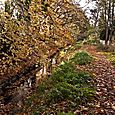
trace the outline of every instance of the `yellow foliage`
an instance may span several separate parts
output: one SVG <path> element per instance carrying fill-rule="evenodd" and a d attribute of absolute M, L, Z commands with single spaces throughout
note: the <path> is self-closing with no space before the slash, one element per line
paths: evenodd
<path fill-rule="evenodd" d="M 1 24 L 3 28 L 0 33 L 0 38 L 1 36 L 2 41 L 6 40 L 11 42 L 9 50 L 11 51 L 12 55 L 7 54 L 7 52 L 4 53 L 4 55 L 7 55 L 4 60 L 4 56 L 1 60 L 0 65 L 5 65 L 0 68 L 1 70 L 0 76 L 1 76 L 5 75 L 5 71 L 6 72 L 10 73 L 10 71 L 14 70 L 18 71 L 27 64 L 27 66 L 35 61 L 35 62 L 39 61 L 47 63 L 47 61 L 51 54 L 56 52 L 58 50 L 61 48 L 65 48 L 69 43 L 69 45 L 74 43 L 74 40 L 72 36 L 72 29 L 77 27 L 76 32 L 78 28 L 78 27 L 83 26 L 85 22 L 80 22 L 80 21 L 79 17 L 84 17 L 83 16 L 82 10 L 79 16 L 77 11 L 77 6 L 75 6 L 68 1 L 70 0 L 62 0 L 58 1 L 54 0 L 46 0 L 43 5 L 42 1 L 43 0 L 32 0 L 28 10 L 28 12 L 30 15 L 30 22 L 25 21 L 24 18 L 19 19 L 13 19 L 12 16 L 5 12 L 3 12 L 0 16 L 0 24 Z M 63 56 L 65 52 L 61 52 L 60 55 Z M 43 10 L 43 8 L 47 7 L 47 11 Z M 52 51 L 54 50 L 52 50 L 55 46 L 55 52 Z M 23 13 L 27 15 L 27 11 Z M 42 6 L 46 4 L 48 6 Z M 79 22 L 77 26 L 77 24 L 78 20 Z M 9 68 L 6 66 L 10 66 Z M 71 26 L 75 25 L 74 26 L 74 27 Z M 50 55 L 49 52 L 51 53 Z"/>

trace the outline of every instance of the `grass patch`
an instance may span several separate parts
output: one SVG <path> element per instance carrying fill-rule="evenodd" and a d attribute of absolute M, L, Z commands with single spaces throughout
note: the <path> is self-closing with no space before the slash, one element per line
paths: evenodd
<path fill-rule="evenodd" d="M 103 53 L 111 63 L 115 66 L 115 52 L 103 52 Z"/>
<path fill-rule="evenodd" d="M 71 60 L 76 64 L 81 65 L 85 65 L 91 63 L 92 59 L 92 58 L 88 53 L 84 51 L 79 51 L 81 52 L 77 52 Z"/>

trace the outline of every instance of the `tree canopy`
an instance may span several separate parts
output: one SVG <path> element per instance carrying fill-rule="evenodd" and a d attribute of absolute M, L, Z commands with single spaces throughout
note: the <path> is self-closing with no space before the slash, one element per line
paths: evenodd
<path fill-rule="evenodd" d="M 38 61 L 42 63 L 50 57 L 50 55 L 58 50 L 66 47 L 66 46 L 74 44 L 74 37 L 81 31 L 85 32 L 86 28 L 86 21 L 88 24 L 88 20 L 85 15 L 83 11 L 78 6 L 67 0 L 62 0 L 58 1 L 52 0 L 24 0 L 26 1 L 18 0 L 10 0 L 12 1 L 7 0 L 5 3 L 5 12 L 1 12 L 0 19 L 0 29 L 1 29 L 0 33 L 1 47 L 0 45 L 1 67 L 1 72 L 0 70 L 1 78 L 4 76 L 11 75 L 19 71 L 24 67 L 30 64 Z"/>

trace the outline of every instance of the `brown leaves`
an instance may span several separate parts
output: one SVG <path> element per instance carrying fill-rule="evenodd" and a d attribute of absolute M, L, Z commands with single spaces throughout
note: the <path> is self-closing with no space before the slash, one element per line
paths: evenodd
<path fill-rule="evenodd" d="M 115 93 L 114 89 L 115 91 L 114 85 L 115 87 L 115 75 L 114 73 L 115 69 L 111 64 L 106 58 L 105 56 L 98 52 L 96 50 L 94 46 L 88 46 L 83 48 L 85 49 L 89 52 L 94 56 L 96 57 L 92 64 L 91 65 L 87 65 L 82 67 L 81 65 L 79 68 L 79 69 L 86 70 L 94 74 L 96 76 L 94 76 L 96 83 L 96 90 L 97 88 L 96 94 L 96 98 L 95 102 L 97 103 L 93 104 L 94 105 L 93 110 L 90 111 L 93 112 L 97 114 L 114 114 L 114 102 L 115 94 L 113 93 Z"/>

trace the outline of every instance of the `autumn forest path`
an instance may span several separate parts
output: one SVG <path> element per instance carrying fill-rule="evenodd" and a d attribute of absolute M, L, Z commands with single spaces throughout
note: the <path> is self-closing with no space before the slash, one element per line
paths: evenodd
<path fill-rule="evenodd" d="M 93 62 L 89 65 L 81 66 L 79 66 L 76 68 L 87 71 L 93 74 L 94 76 L 94 78 L 96 82 L 96 91 L 95 102 L 93 103 L 88 103 L 88 108 L 89 108 L 87 112 L 89 113 L 89 112 L 93 114 L 94 115 L 114 115 L 115 113 L 115 66 L 114 68 L 109 60 L 107 60 L 106 56 L 104 56 L 101 52 L 97 51 L 96 46 L 93 46 L 85 45 L 79 50 L 85 50 L 91 54 L 94 58 Z"/>

